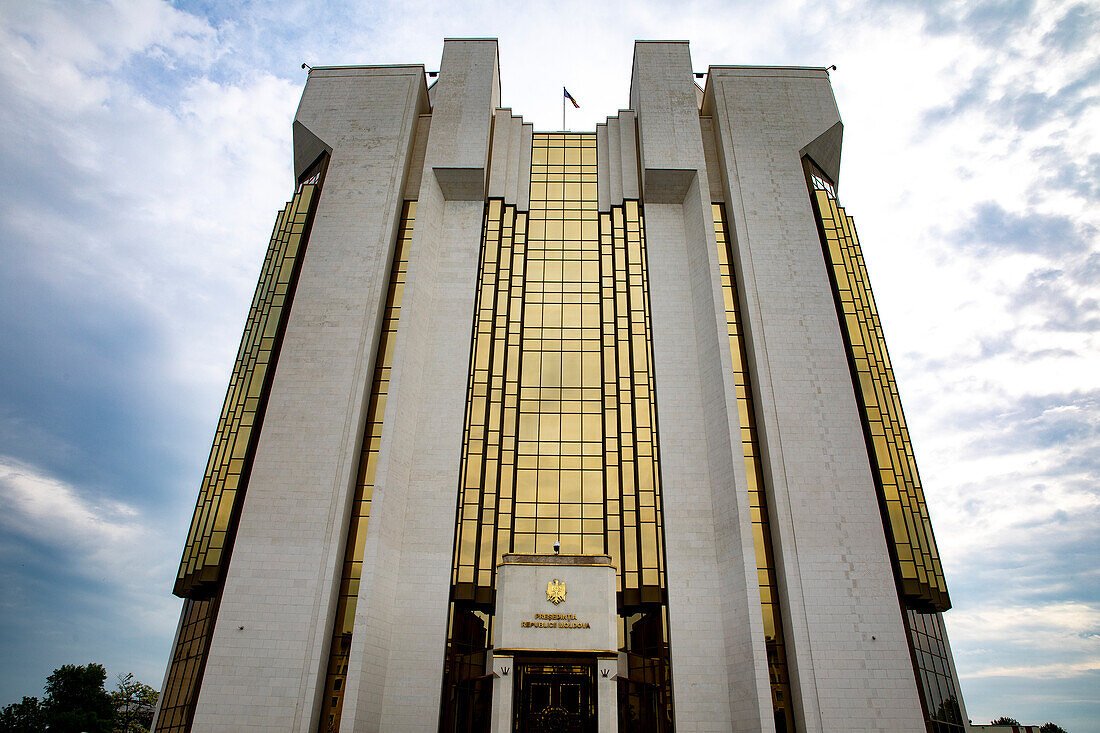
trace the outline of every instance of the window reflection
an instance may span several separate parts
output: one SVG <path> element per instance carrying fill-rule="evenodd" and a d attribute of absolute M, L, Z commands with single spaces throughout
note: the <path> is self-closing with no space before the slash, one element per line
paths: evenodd
<path fill-rule="evenodd" d="M 529 213 L 496 199 L 486 205 L 475 323 L 453 578 L 452 620 L 475 609 L 490 621 L 486 643 L 491 645 L 494 569 L 504 552 L 551 553 L 556 539 L 564 553 L 610 554 L 619 569 L 620 643 L 624 652 L 634 654 L 635 627 L 645 619 L 646 647 L 638 650 L 638 680 L 625 681 L 619 693 L 642 699 L 658 713 L 646 730 L 668 730 L 671 723 L 671 686 L 667 658 L 667 626 L 660 505 L 644 242 L 640 206 L 634 201 L 604 213 L 597 212 L 595 134 L 550 133 L 534 135 Z M 485 699 L 471 676 L 484 674 L 473 660 L 483 659 L 484 649 L 464 648 L 452 638 L 448 645 L 444 685 L 444 730 L 469 729 L 476 719 L 472 699 Z"/>

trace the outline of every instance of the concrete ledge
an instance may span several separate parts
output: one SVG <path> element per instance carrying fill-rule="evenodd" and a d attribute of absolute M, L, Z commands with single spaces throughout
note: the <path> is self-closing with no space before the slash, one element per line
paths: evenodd
<path fill-rule="evenodd" d="M 809 156 L 832 180 L 833 184 L 839 186 L 839 179 L 843 132 L 843 123 L 839 121 L 802 149 L 800 154 Z"/>
<path fill-rule="evenodd" d="M 502 562 L 497 566 L 518 564 L 527 565 L 546 565 L 550 566 L 567 565 L 583 565 L 612 566 L 611 557 L 607 555 L 560 555 L 507 553 L 503 555 Z"/>
<path fill-rule="evenodd" d="M 697 173 L 695 169 L 646 169 L 644 173 L 644 187 L 643 198 L 647 203 L 660 204 L 679 204 L 683 202 Z"/>
<path fill-rule="evenodd" d="M 464 168 L 434 167 L 433 169 L 438 184 L 446 201 L 482 201 L 485 197 L 485 168 Z"/>
<path fill-rule="evenodd" d="M 309 77 L 334 77 L 357 76 L 387 75 L 424 74 L 426 69 L 423 64 L 415 65 L 362 65 L 340 66 L 314 66 L 310 68 Z"/>
<path fill-rule="evenodd" d="M 331 154 L 332 146 L 320 139 L 307 127 L 299 121 L 295 120 L 292 126 L 293 149 L 294 155 L 294 168 L 295 182 L 299 179 L 316 160 L 325 152 Z"/>
<path fill-rule="evenodd" d="M 828 71 L 823 67 L 809 67 L 793 66 L 787 67 L 761 66 L 724 65 L 708 67 L 708 76 L 773 77 L 822 78 L 828 79 Z"/>

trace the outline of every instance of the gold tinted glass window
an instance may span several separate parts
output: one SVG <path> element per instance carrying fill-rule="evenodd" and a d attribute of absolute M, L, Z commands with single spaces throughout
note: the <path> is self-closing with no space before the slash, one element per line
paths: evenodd
<path fill-rule="evenodd" d="M 174 591 L 177 595 L 199 598 L 212 594 L 221 580 L 237 513 L 247 481 L 255 438 L 258 434 L 268 387 L 293 289 L 293 282 L 318 190 L 317 177 L 310 177 L 315 182 L 302 184 L 291 202 L 279 213 L 263 265 L 230 381 L 181 562 Z"/>
<path fill-rule="evenodd" d="M 841 327 L 853 371 L 853 379 L 867 441 L 872 468 L 884 507 L 884 519 L 901 594 L 914 607 L 940 611 L 950 609 L 950 602 L 901 403 L 853 220 L 838 203 L 828 179 L 807 161 L 808 180 L 836 302 Z"/>
<path fill-rule="evenodd" d="M 600 214 L 597 207 L 595 134 L 549 133 L 533 135 L 529 213 L 495 198 L 486 205 L 474 327 L 454 559 L 451 614 L 444 685 L 443 730 L 478 730 L 487 725 L 488 689 L 483 680 L 487 650 L 491 648 L 495 569 L 504 553 L 552 553 L 556 540 L 565 554 L 610 554 L 619 570 L 620 649 L 628 656 L 630 673 L 620 679 L 621 708 L 644 712 L 651 730 L 670 730 L 671 703 L 656 415 L 652 372 L 643 216 L 636 200 Z"/>
<path fill-rule="evenodd" d="M 932 733 L 951 733 L 966 730 L 946 640 L 947 638 L 941 614 L 937 612 L 924 613 L 908 609 L 904 615 L 923 705 Z"/>
<path fill-rule="evenodd" d="M 155 730 L 159 733 L 184 733 L 189 730 L 209 644 L 217 611 L 218 598 L 198 601 L 188 599 L 184 601 L 180 631 L 174 647 L 164 688 L 161 692 L 160 710 Z"/>
<path fill-rule="evenodd" d="M 883 507 L 883 521 L 902 603 L 916 679 L 929 730 L 942 733 L 965 729 L 940 612 L 950 608 L 950 601 L 896 384 L 853 219 L 837 201 L 835 186 L 808 158 L 804 160 L 809 189 L 851 368 L 872 470 Z"/>

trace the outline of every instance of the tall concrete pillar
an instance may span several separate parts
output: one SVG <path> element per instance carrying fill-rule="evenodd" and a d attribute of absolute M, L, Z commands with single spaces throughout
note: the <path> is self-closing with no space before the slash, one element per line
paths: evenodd
<path fill-rule="evenodd" d="M 757 417 L 783 617 L 787 630 L 787 655 L 800 731 L 924 731 L 924 726 L 860 418 L 818 232 L 810 204 L 800 157 L 807 152 L 835 180 L 840 157 L 840 120 L 825 69 L 711 66 L 703 111 L 712 118 L 733 244 L 733 265 L 740 283 L 748 356 L 759 413 Z"/>
<path fill-rule="evenodd" d="M 687 42 L 638 42 L 635 47 L 630 101 L 636 116 L 647 251 L 659 430 L 676 727 L 681 731 L 769 730 L 773 724 L 752 535 L 748 488 L 743 460 L 734 381 L 719 272 L 706 164 L 701 139 L 696 90 Z"/>
<path fill-rule="evenodd" d="M 417 731 L 433 728 L 438 723 L 458 485 L 475 299 L 494 110 L 499 106 L 499 77 L 496 40 L 447 40 L 434 93 L 431 125 L 426 147 L 402 311 L 400 316 L 384 421 L 387 427 L 380 446 L 349 667 L 341 729 L 360 731 Z"/>
<path fill-rule="evenodd" d="M 295 119 L 295 161 L 300 173 L 323 152 L 331 153 L 323 194 L 317 209 L 271 389 L 194 718 L 194 731 L 311 731 L 315 724 L 349 513 L 377 341 L 407 171 L 418 115 L 428 107 L 423 66 L 313 68 Z"/>

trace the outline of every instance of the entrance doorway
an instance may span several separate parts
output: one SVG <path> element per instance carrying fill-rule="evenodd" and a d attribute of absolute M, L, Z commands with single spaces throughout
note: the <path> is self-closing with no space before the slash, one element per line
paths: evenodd
<path fill-rule="evenodd" d="M 514 733 L 593 733 L 597 732 L 595 666 L 594 659 L 540 658 L 536 659 L 516 659 Z"/>

